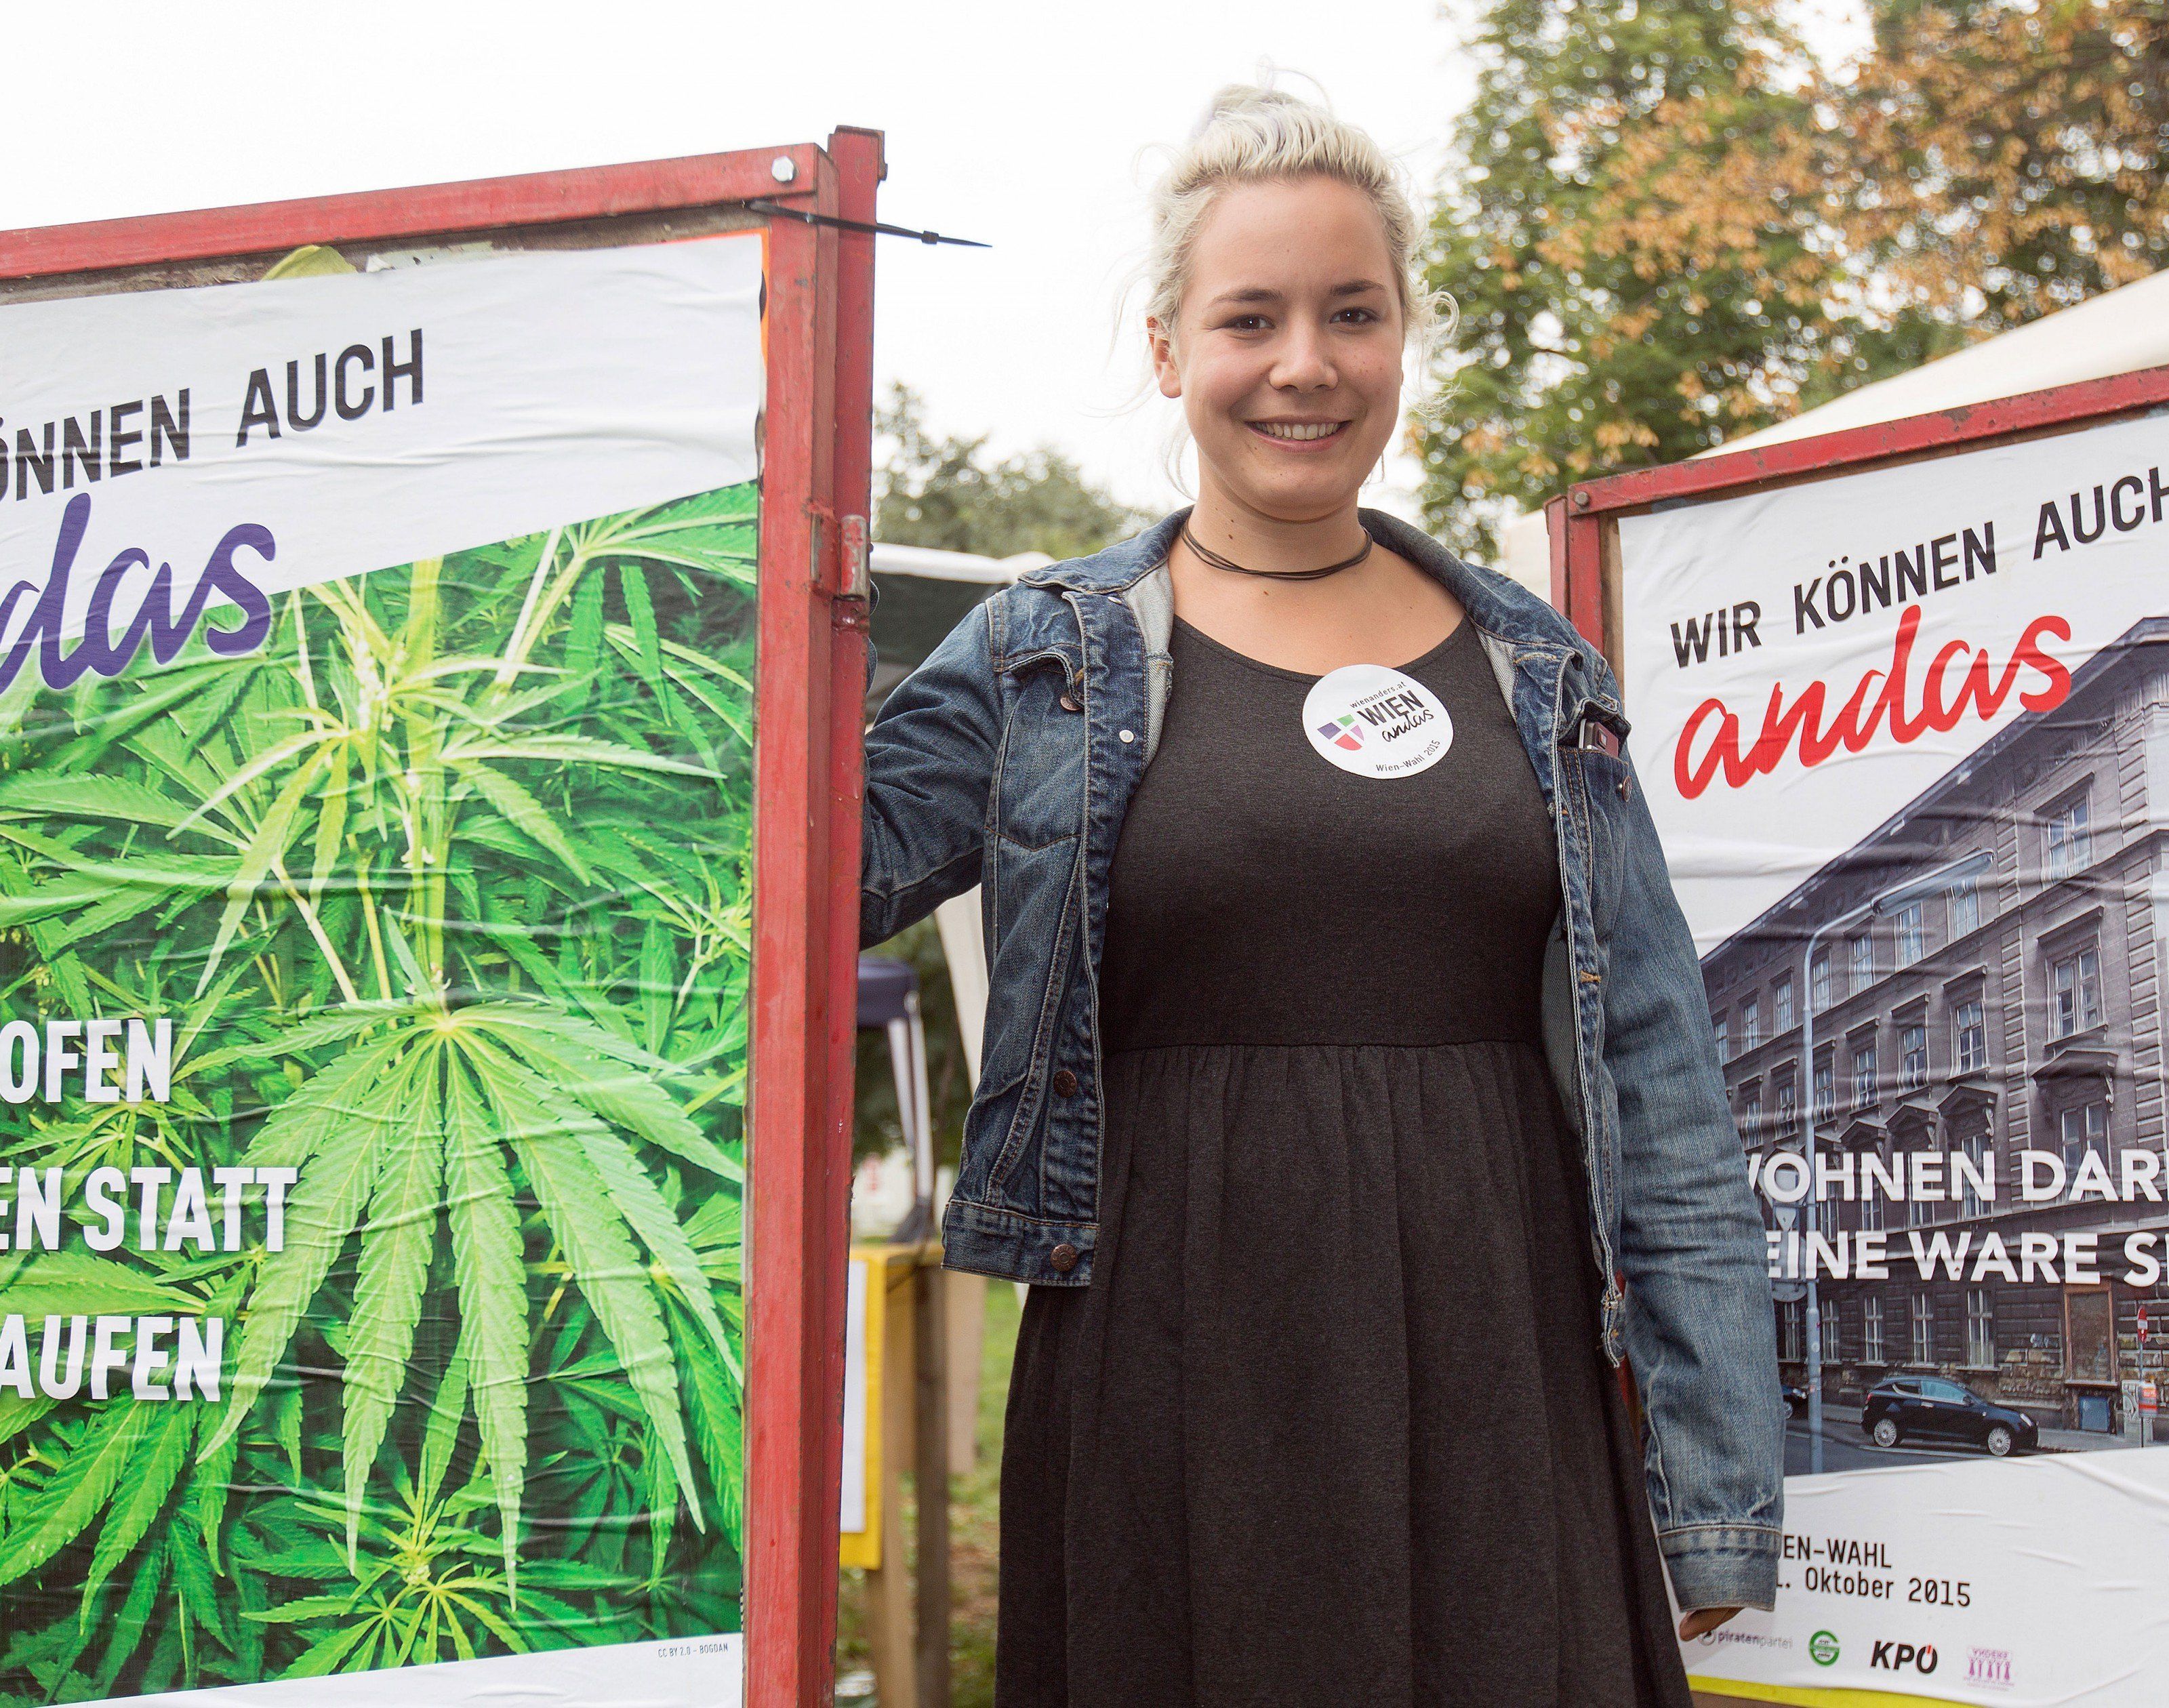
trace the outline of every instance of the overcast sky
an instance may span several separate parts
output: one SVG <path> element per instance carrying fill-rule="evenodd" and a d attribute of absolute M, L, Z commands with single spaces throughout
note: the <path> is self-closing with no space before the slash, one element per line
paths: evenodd
<path fill-rule="evenodd" d="M 1177 500 L 1162 471 L 1174 405 L 1151 395 L 1124 412 L 1143 370 L 1134 333 L 1110 354 L 1117 290 L 1142 250 L 1148 146 L 1180 141 L 1219 85 L 1277 66 L 1292 88 L 1325 95 L 1410 166 L 1420 191 L 1435 184 L 1452 118 L 1468 101 L 1474 72 L 1435 0 L 1245 0 L 1239 5 L 1166 0 L 1004 0 L 1004 3 L 594 0 L 111 0 L 89 24 L 79 8 L 27 7 L 8 24 L 8 161 L 0 177 L 0 227 L 25 226 L 825 139 L 840 124 L 886 131 L 885 219 L 992 242 L 988 252 L 883 239 L 877 269 L 877 377 L 904 380 L 925 394 L 937 428 L 991 434 L 1002 448 L 1058 444 L 1120 495 L 1155 508 Z"/>

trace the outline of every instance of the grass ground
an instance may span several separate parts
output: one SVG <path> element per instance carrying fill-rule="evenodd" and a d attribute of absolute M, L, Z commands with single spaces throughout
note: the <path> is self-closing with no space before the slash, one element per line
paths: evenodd
<path fill-rule="evenodd" d="M 996 1280 L 988 1287 L 984 1348 L 978 1407 L 977 1450 L 973 1470 L 951 1477 L 951 1514 L 952 1708 L 992 1708 L 997 1583 L 998 1493 L 1004 1415 L 1021 1308 L 1014 1285 Z M 836 1676 L 871 1669 L 865 1635 L 865 1576 L 855 1567 L 840 1570 Z M 905 1474 L 903 1520 L 907 1539 L 916 1535 L 915 1493 L 909 1473 Z"/>

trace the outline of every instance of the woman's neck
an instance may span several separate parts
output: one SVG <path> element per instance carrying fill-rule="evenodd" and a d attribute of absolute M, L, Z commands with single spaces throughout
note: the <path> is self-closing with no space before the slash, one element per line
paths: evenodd
<path fill-rule="evenodd" d="M 1322 578 L 1287 581 L 1227 572 L 1204 561 L 1179 539 L 1170 549 L 1170 567 L 1175 612 L 1191 625 L 1245 656 L 1287 669 L 1319 675 L 1352 662 L 1394 665 L 1424 655 L 1450 633 L 1461 612 L 1451 593 L 1416 565 L 1380 544 L 1354 566 Z M 1313 570 L 1348 557 L 1362 546 L 1366 535 L 1352 495 L 1343 507 L 1318 517 L 1292 519 L 1264 514 L 1226 499 L 1211 482 L 1204 482 L 1187 524 L 1205 546 L 1249 570 Z"/>
<path fill-rule="evenodd" d="M 1202 491 L 1186 525 L 1206 547 L 1248 568 L 1279 572 L 1314 569 L 1344 559 L 1363 547 L 1365 535 L 1353 497 L 1342 507 L 1322 516 L 1292 519 L 1270 515 L 1233 502 L 1208 487 Z"/>

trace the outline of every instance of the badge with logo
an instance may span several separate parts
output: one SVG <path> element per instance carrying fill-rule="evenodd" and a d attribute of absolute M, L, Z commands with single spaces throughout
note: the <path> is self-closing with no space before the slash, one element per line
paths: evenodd
<path fill-rule="evenodd" d="M 1429 768 L 1445 755 L 1452 742 L 1452 724 L 1446 708 L 1431 691 L 1400 670 L 1380 665 L 1361 664 L 1342 667 L 1318 679 L 1306 696 L 1303 714 L 1306 736 L 1316 752 L 1338 768 L 1366 777 L 1394 778 L 1412 775 Z"/>

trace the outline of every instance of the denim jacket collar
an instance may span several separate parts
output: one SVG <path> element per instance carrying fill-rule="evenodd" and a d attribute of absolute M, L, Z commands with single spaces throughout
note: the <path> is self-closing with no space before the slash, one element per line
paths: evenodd
<path fill-rule="evenodd" d="M 1358 509 L 1359 519 L 1375 540 L 1430 572 L 1451 591 L 1479 630 L 1521 651 L 1555 659 L 1563 650 L 1554 637 L 1538 628 L 1526 614 L 1512 608 L 1455 556 L 1426 534 L 1388 513 L 1367 508 Z M 1133 536 L 1089 556 L 1027 570 L 1019 579 L 1026 585 L 1055 587 L 1083 593 L 1124 593 L 1165 565 L 1171 548 L 1194 507 L 1184 506 Z"/>

